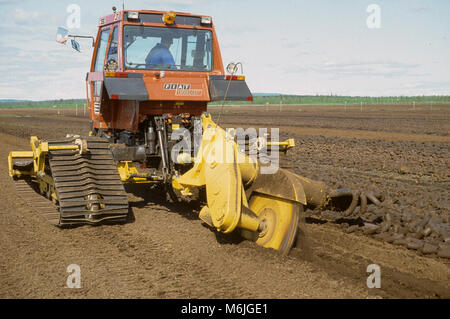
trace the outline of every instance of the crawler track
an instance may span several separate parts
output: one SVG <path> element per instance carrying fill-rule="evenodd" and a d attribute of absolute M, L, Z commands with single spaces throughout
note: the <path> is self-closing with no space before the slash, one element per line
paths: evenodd
<path fill-rule="evenodd" d="M 52 176 L 58 199 L 56 206 L 49 200 L 37 194 L 32 180 L 17 182 L 17 189 L 20 196 L 40 215 L 52 224 L 60 226 L 86 224 L 96 224 L 104 221 L 117 222 L 125 221 L 128 214 L 128 199 L 114 163 L 107 140 L 94 137 L 86 137 L 88 150 L 86 154 L 81 155 L 78 150 L 54 150 L 49 152 L 46 173 Z M 67 138 L 47 140 L 49 145 L 74 145 L 76 137 Z"/>
<path fill-rule="evenodd" d="M 60 219 L 60 214 L 57 206 L 54 205 L 53 202 L 44 197 L 35 190 L 37 188 L 35 185 L 36 183 L 31 180 L 17 180 L 15 183 L 17 195 L 35 211 L 39 215 L 45 219 L 48 222 L 54 225 L 59 225 Z"/>

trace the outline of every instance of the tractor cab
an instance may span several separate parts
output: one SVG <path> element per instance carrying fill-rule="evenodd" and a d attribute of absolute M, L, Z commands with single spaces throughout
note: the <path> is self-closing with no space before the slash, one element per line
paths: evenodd
<path fill-rule="evenodd" d="M 192 116 L 199 116 L 206 111 L 208 102 L 226 100 L 253 100 L 252 96 L 243 76 L 236 76 L 237 67 L 228 78 L 225 74 L 217 37 L 211 17 L 177 12 L 143 11 L 129 11 L 125 10 L 100 18 L 90 71 L 87 75 L 86 83 L 87 89 L 87 102 L 91 110 L 92 130 L 126 130 L 138 133 L 140 123 L 151 117 L 164 114 L 188 114 Z"/>

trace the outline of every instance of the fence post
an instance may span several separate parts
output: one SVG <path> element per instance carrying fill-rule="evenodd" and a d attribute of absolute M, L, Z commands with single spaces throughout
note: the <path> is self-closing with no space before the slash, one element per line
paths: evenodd
<path fill-rule="evenodd" d="M 363 110 L 362 106 L 363 104 L 362 100 L 360 103 L 360 109 L 361 113 Z"/>
<path fill-rule="evenodd" d="M 77 110 L 78 108 L 77 107 L 78 105 L 76 103 L 76 118 L 77 116 Z"/>

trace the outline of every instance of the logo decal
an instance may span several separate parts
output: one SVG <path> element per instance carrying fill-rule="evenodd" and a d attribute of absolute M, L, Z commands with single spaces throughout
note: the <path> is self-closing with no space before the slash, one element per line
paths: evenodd
<path fill-rule="evenodd" d="M 202 94 L 202 90 L 200 89 L 191 89 L 191 84 L 170 83 L 166 83 L 163 88 L 165 89 L 163 90 L 174 90 L 176 96 L 201 96 Z"/>

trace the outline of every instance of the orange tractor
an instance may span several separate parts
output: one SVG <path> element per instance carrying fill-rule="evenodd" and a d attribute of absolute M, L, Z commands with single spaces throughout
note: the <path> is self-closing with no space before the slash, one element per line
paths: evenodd
<path fill-rule="evenodd" d="M 55 225 L 96 224 L 106 221 L 125 221 L 128 213 L 128 202 L 123 183 L 164 185 L 166 191 L 174 200 L 197 199 L 204 203 L 198 217 L 218 231 L 226 233 L 238 231 L 246 238 L 262 246 L 288 253 L 295 240 L 300 217 L 305 207 L 340 209 L 350 215 L 358 204 L 361 212 L 369 202 L 377 203 L 377 199 L 346 189 L 332 190 L 323 183 L 310 180 L 278 167 L 278 154 L 294 146 L 293 140 L 279 141 L 276 135 L 263 133 L 258 136 L 251 130 L 224 130 L 217 125 L 206 111 L 208 103 L 214 101 L 252 101 L 252 96 L 243 76 L 237 74 L 239 64 L 229 64 L 225 74 L 218 40 L 211 17 L 177 12 L 114 10 L 114 13 L 100 19 L 90 71 L 86 77 L 87 101 L 90 111 L 91 127 L 89 136 L 73 135 L 53 140 L 40 140 L 36 137 L 31 138 L 31 151 L 9 153 L 9 173 L 17 182 L 19 192 L 42 216 Z M 60 28 L 56 40 L 64 44 L 71 37 L 73 47 L 79 51 L 77 37 Z"/>

